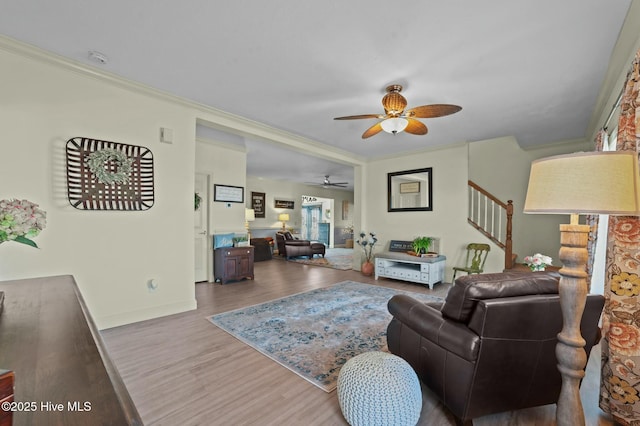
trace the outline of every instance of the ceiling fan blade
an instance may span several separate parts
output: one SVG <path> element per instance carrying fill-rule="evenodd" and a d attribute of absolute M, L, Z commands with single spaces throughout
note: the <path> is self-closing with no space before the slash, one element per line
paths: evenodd
<path fill-rule="evenodd" d="M 421 122 L 418 120 L 412 118 L 408 118 L 408 124 L 404 131 L 411 134 L 418 135 L 422 135 L 427 134 L 428 130 L 426 126 Z"/>
<path fill-rule="evenodd" d="M 433 104 L 431 105 L 424 105 L 409 109 L 405 112 L 406 117 L 425 118 L 431 118 L 444 116 L 452 114 L 457 112 L 462 109 L 460 106 L 447 104 Z"/>
<path fill-rule="evenodd" d="M 377 118 L 379 119 L 384 118 L 384 115 L 376 114 L 366 114 L 362 115 L 355 115 L 351 116 L 337 117 L 333 119 L 336 120 L 345 120 L 364 119 L 368 119 Z"/>
<path fill-rule="evenodd" d="M 365 139 L 374 135 L 375 135 L 383 130 L 381 125 L 382 124 L 378 123 L 368 129 L 363 133 L 362 138 Z"/>

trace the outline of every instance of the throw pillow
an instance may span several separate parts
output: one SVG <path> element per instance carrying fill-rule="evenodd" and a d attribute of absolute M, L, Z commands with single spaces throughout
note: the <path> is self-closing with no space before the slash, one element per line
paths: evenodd
<path fill-rule="evenodd" d="M 230 233 L 228 234 L 215 234 L 214 237 L 214 249 L 224 247 L 233 247 L 233 239 L 235 235 L 234 233 Z"/>

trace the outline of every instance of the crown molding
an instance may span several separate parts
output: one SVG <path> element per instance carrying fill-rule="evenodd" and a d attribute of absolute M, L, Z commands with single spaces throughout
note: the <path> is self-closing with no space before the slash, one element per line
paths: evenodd
<path fill-rule="evenodd" d="M 524 151 L 529 152 L 533 152 L 546 149 L 553 148 L 557 148 L 561 147 L 565 149 L 573 149 L 581 151 L 587 147 L 591 146 L 592 142 L 591 142 L 585 138 L 577 138 L 575 139 L 571 139 L 551 142 L 546 144 L 540 145 L 529 146 L 525 148 L 520 147 Z"/>
<path fill-rule="evenodd" d="M 215 140 L 203 137 L 196 137 L 196 142 L 208 145 L 216 146 L 222 148 L 239 152 L 244 153 L 248 152 L 245 146 Z"/>
<path fill-rule="evenodd" d="M 192 109 L 197 113 L 196 121 L 203 124 L 225 131 L 251 138 L 255 138 L 279 144 L 284 147 L 320 157 L 328 160 L 350 165 L 357 165 L 366 163 L 365 158 L 344 150 L 306 138 L 230 113 L 162 91 L 147 85 L 129 80 L 115 74 L 62 56 L 0 34 L 0 49 L 18 55 L 107 83 L 134 92 Z"/>
<path fill-rule="evenodd" d="M 632 1 L 610 58 L 605 77 L 599 91 L 595 107 L 586 130 L 586 137 L 595 138 L 596 134 L 605 123 L 610 113 L 614 108 L 617 100 L 623 88 L 627 73 L 630 69 L 631 65 L 636 53 L 640 48 L 640 34 L 637 29 L 640 27 L 640 0 L 632 0 Z"/>
<path fill-rule="evenodd" d="M 379 161 L 391 160 L 396 159 L 404 158 L 410 156 L 418 155 L 431 152 L 454 149 L 467 146 L 469 142 L 466 141 L 456 142 L 457 143 L 446 144 L 423 148 L 416 150 L 406 151 L 380 156 L 374 158 L 370 158 L 366 163 L 373 163 Z"/>

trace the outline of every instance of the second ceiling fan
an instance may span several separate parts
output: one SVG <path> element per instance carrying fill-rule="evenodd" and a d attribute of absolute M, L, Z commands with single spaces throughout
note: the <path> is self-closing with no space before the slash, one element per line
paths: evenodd
<path fill-rule="evenodd" d="M 416 135 L 425 135 L 428 131 L 427 126 L 415 118 L 434 118 L 449 115 L 457 112 L 462 109 L 460 106 L 447 104 L 433 104 L 420 106 L 405 110 L 407 103 L 406 99 L 399 93 L 402 91 L 402 86 L 398 84 L 391 85 L 386 88 L 386 94 L 381 101 L 386 114 L 369 114 L 337 117 L 333 120 L 343 120 L 366 119 L 376 118 L 382 120 L 365 131 L 362 136 L 363 139 L 370 137 L 384 130 L 389 133 L 396 134 L 403 131 Z"/>
<path fill-rule="evenodd" d="M 325 175 L 322 183 L 315 183 L 309 182 L 307 183 L 313 185 L 317 186 L 321 186 L 325 188 L 332 187 L 339 187 L 344 188 L 348 186 L 349 182 L 331 182 L 329 178 L 329 175 Z"/>

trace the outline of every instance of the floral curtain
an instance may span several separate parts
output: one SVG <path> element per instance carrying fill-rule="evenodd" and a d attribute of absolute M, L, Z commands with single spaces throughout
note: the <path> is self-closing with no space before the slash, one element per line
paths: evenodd
<path fill-rule="evenodd" d="M 602 359 L 602 367 L 600 397 L 600 408 L 613 416 L 616 423 L 623 425 L 640 425 L 640 245 L 640 216 L 610 216 L 609 222 L 605 279 L 605 305 L 603 315 L 603 337 L 601 341 Z M 621 103 L 617 145 L 617 151 L 632 151 L 640 154 L 640 50 L 638 52 L 627 80 Z"/>

